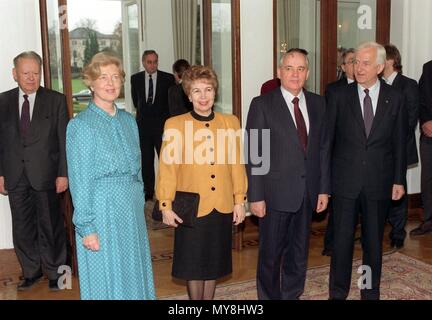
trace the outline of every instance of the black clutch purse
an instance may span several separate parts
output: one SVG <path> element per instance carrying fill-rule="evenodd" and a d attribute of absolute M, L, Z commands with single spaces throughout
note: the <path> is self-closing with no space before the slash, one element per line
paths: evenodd
<path fill-rule="evenodd" d="M 181 191 L 177 191 L 175 195 L 175 199 L 172 203 L 172 209 L 183 221 L 182 225 L 188 227 L 193 227 L 197 216 L 200 197 L 198 193 L 186 192 Z M 162 213 L 159 209 L 159 201 L 156 201 L 154 208 L 152 212 L 152 218 L 157 221 L 162 221 Z"/>

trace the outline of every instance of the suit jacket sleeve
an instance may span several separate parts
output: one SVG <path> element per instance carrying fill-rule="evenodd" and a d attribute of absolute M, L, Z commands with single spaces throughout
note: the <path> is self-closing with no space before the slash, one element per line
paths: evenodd
<path fill-rule="evenodd" d="M 408 114 L 408 120 L 409 122 L 408 127 L 409 133 L 414 132 L 418 122 L 419 116 L 419 110 L 420 100 L 419 89 L 417 84 L 413 79 L 411 82 L 410 78 L 407 82 L 404 94 L 405 100 L 405 104 Z"/>
<path fill-rule="evenodd" d="M 422 125 L 426 122 L 432 120 L 432 63 L 427 63 L 423 68 L 423 72 L 419 82 L 420 92 L 420 125 Z"/>
<path fill-rule="evenodd" d="M 321 172 L 320 181 L 320 194 L 331 194 L 330 177 L 331 176 L 330 171 L 331 156 L 330 139 L 328 132 L 329 129 L 326 123 L 326 118 L 327 112 L 325 111 L 324 115 L 324 119 L 321 130 L 320 153 L 320 174 Z M 326 105 L 323 98 L 322 101 L 322 109 L 326 110 Z"/>
<path fill-rule="evenodd" d="M 63 94 L 62 96 L 59 107 L 58 115 L 58 119 L 57 123 L 58 123 L 57 131 L 59 142 L 59 164 L 57 177 L 66 177 L 68 176 L 66 156 L 66 134 L 67 126 L 69 119 L 66 98 Z"/>
<path fill-rule="evenodd" d="M 131 93 L 133 104 L 136 110 L 138 110 L 138 100 L 137 83 L 136 85 L 137 79 L 137 75 L 132 75 L 131 80 Z"/>
<path fill-rule="evenodd" d="M 94 152 L 95 148 L 92 137 L 94 134 L 90 128 L 78 119 L 74 119 L 69 124 L 67 130 L 67 139 L 66 144 L 67 154 L 67 158 L 69 166 L 69 184 L 74 206 L 73 222 L 79 235 L 84 237 L 93 233 L 97 233 L 96 227 L 94 223 L 96 216 L 91 204 L 93 203 L 93 194 L 96 187 L 94 182 L 93 175 L 95 162 L 94 159 Z"/>
<path fill-rule="evenodd" d="M 247 135 L 248 147 L 245 154 L 248 160 L 246 167 L 247 175 L 249 183 L 248 192 L 248 202 L 256 202 L 265 200 L 264 183 L 264 175 L 257 173 L 257 172 L 261 165 L 253 158 L 258 155 L 262 155 L 262 141 L 263 129 L 266 129 L 267 127 L 263 111 L 264 106 L 262 102 L 259 98 L 254 98 L 251 103 L 247 119 L 246 131 Z"/>
<path fill-rule="evenodd" d="M 398 102 L 398 111 L 396 121 L 396 125 L 393 136 L 393 143 L 394 164 L 394 184 L 400 185 L 404 185 L 406 181 L 407 159 L 406 144 L 407 146 L 408 121 L 405 120 L 408 118 L 407 111 L 403 104 L 402 95 Z"/>

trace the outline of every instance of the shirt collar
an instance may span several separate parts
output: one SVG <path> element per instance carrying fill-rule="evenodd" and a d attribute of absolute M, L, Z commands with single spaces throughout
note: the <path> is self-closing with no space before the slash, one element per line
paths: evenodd
<path fill-rule="evenodd" d="M 394 81 L 398 74 L 399 73 L 395 71 L 387 78 L 383 77 L 387 84 L 392 85 Z"/>
<path fill-rule="evenodd" d="M 291 103 L 292 103 L 293 98 L 298 97 L 300 102 L 301 101 L 304 99 L 304 92 L 302 89 L 300 92 L 297 96 L 294 95 L 283 87 L 282 85 L 281 88 L 282 94 L 285 100 Z"/>
<path fill-rule="evenodd" d="M 37 93 L 37 91 L 33 93 L 28 95 L 28 99 L 32 101 L 34 101 Z M 19 87 L 19 94 L 20 98 L 24 98 L 23 97 L 26 93 Z"/>
<path fill-rule="evenodd" d="M 379 93 L 380 85 L 380 81 L 378 78 L 376 82 L 373 86 L 372 85 L 369 89 L 369 96 L 376 95 L 378 91 Z M 364 90 L 367 88 L 365 88 L 359 84 L 358 85 L 358 90 L 361 94 L 365 94 Z"/>

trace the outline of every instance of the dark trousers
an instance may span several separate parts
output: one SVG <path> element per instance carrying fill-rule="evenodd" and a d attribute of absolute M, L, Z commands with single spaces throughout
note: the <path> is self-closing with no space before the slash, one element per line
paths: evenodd
<path fill-rule="evenodd" d="M 391 231 L 389 236 L 391 240 L 395 240 L 404 241 L 406 236 L 405 226 L 406 226 L 408 215 L 408 196 L 406 193 L 400 200 L 396 201 L 392 201 L 389 212 L 388 219 L 389 222 L 392 227 Z M 407 192 L 407 186 L 405 183 L 404 187 Z"/>
<path fill-rule="evenodd" d="M 162 143 L 162 131 L 157 130 L 153 131 L 148 131 L 142 128 L 145 124 L 139 126 L 140 130 L 140 142 L 142 162 L 142 173 L 144 185 L 145 199 L 152 199 L 155 191 L 155 171 L 154 166 L 155 150 L 159 158 L 159 155 Z"/>
<path fill-rule="evenodd" d="M 12 190 L 8 190 L 12 216 L 13 234 L 13 240 L 15 251 L 22 268 L 24 278 L 33 278 L 40 275 L 44 270 L 50 280 L 54 280 L 58 278 L 59 274 L 57 273 L 59 266 L 65 265 L 67 257 L 66 242 L 66 232 L 64 223 L 64 219 L 59 207 L 59 200 L 58 196 L 54 190 L 37 191 L 32 188 L 25 173 L 24 173 L 16 187 Z"/>
<path fill-rule="evenodd" d="M 260 219 L 259 230 L 259 253 L 257 273 L 257 281 L 258 299 L 263 300 L 290 300 L 299 299 L 303 292 L 305 283 L 307 266 L 309 243 L 310 227 L 312 216 L 312 211 L 309 200 L 305 197 L 302 205 L 298 212 L 293 213 L 287 212 L 281 212 L 268 209 L 265 217 Z"/>
<path fill-rule="evenodd" d="M 423 137 L 420 141 L 421 170 L 421 193 L 424 210 L 424 215 L 423 222 L 425 228 L 432 228 L 432 143 L 423 140 Z"/>
<path fill-rule="evenodd" d="M 382 262 L 382 244 L 384 229 L 388 211 L 390 204 L 390 200 L 369 200 L 362 191 L 357 199 L 349 199 L 337 196 L 333 196 L 334 234 L 334 245 L 331 260 L 329 291 L 330 298 L 339 300 L 346 299 L 350 291 L 355 230 L 359 217 L 359 212 L 361 212 L 361 239 L 363 251 L 363 257 L 362 261 L 363 265 L 371 267 L 372 277 L 372 288 L 368 289 L 361 289 L 361 295 L 362 299 L 378 300 L 380 296 L 380 285 Z"/>
<path fill-rule="evenodd" d="M 328 214 L 328 218 L 326 230 L 324 238 L 324 248 L 329 250 L 333 250 L 334 227 L 334 222 L 333 215 L 332 211 L 333 211 L 332 199 L 329 199 L 328 209 L 327 210 Z"/>

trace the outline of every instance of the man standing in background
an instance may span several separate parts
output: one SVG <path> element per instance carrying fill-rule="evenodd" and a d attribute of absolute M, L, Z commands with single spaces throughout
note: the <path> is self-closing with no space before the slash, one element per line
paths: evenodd
<path fill-rule="evenodd" d="M 168 97 L 168 89 L 175 84 L 174 75 L 158 70 L 158 54 L 153 50 L 148 50 L 143 52 L 142 61 L 144 71 L 132 75 L 131 80 L 131 93 L 134 105 L 137 111 L 136 116 L 139 131 L 142 162 L 142 172 L 144 184 L 145 200 L 153 200 L 155 184 L 155 177 L 154 164 L 155 150 L 159 157 L 159 154 L 162 142 L 162 137 L 165 120 L 169 118 Z"/>

